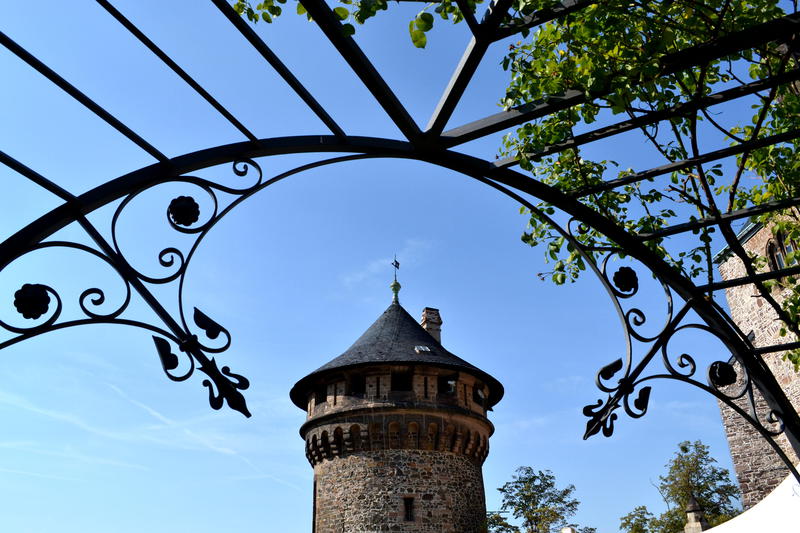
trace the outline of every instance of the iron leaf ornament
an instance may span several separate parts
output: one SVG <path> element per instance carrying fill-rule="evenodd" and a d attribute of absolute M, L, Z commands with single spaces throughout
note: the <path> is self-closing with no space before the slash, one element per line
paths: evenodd
<path fill-rule="evenodd" d="M 223 406 L 223 401 L 227 402 L 228 406 L 232 409 L 244 414 L 248 418 L 252 416 L 247 407 L 245 398 L 239 391 L 249 389 L 249 380 L 243 376 L 231 372 L 229 366 L 223 366 L 220 370 L 217 366 L 216 360 L 212 358 L 200 366 L 200 370 L 210 377 L 211 381 L 207 379 L 203 380 L 202 384 L 209 389 L 209 404 L 213 409 L 218 410 Z"/>
<path fill-rule="evenodd" d="M 586 423 L 586 430 L 583 437 L 584 440 L 598 433 L 602 430 L 604 436 L 609 437 L 613 434 L 614 426 L 614 421 L 619 417 L 613 412 L 619 405 L 615 405 L 610 409 L 603 405 L 602 399 L 595 404 L 586 405 L 583 409 L 583 414 L 591 419 Z M 609 396 L 608 401 L 611 401 L 611 396 Z"/>
<path fill-rule="evenodd" d="M 623 362 L 621 358 L 620 358 L 605 366 L 599 371 L 599 375 L 602 379 L 606 380 L 610 380 L 615 374 L 621 370 L 623 366 Z"/>
<path fill-rule="evenodd" d="M 208 338 L 212 339 L 217 339 L 224 329 L 224 328 L 200 311 L 199 309 L 195 308 L 194 311 L 194 320 L 196 325 L 203 330 Z"/>
<path fill-rule="evenodd" d="M 181 357 L 173 352 L 171 343 L 164 338 L 152 336 L 163 369 L 168 378 L 173 381 L 185 381 L 198 369 L 209 377 L 201 383 L 209 390 L 209 404 L 213 409 L 220 410 L 226 401 L 229 407 L 243 414 L 247 417 L 251 416 L 244 397 L 240 391 L 249 389 L 249 380 L 243 376 L 232 372 L 228 366 L 219 368 L 214 358 L 209 358 L 204 352 L 220 353 L 230 347 L 230 335 L 226 329 L 197 308 L 194 308 L 193 317 L 196 326 L 202 330 L 208 338 L 214 340 L 223 335 L 227 342 L 220 348 L 213 348 L 203 345 L 196 335 L 187 335 L 178 345 L 179 351 L 187 361 L 188 369 L 182 373 L 174 373 L 181 365 Z"/>

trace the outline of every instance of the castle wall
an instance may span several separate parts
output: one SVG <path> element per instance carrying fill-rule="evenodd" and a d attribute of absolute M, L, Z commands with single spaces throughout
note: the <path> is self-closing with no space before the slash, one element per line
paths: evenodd
<path fill-rule="evenodd" d="M 366 451 L 318 463 L 315 467 L 315 533 L 365 533 L 391 531 L 414 533 L 480 533 L 485 520 L 484 486 L 480 464 L 461 454 L 426 450 L 400 449 L 392 450 Z M 413 520 L 407 520 L 405 499 L 411 498 Z"/>
<path fill-rule="evenodd" d="M 720 408 L 736 474 L 742 493 L 743 504 L 746 510 L 756 504 L 777 486 L 790 472 L 765 439 L 746 421 L 728 407 L 720 402 Z M 780 324 L 774 311 L 758 294 L 753 285 L 726 288 L 726 296 L 733 320 L 746 335 L 752 331 L 754 336 L 753 345 L 761 347 L 789 342 L 788 338 L 779 336 Z M 790 362 L 783 360 L 781 352 L 763 355 L 764 360 L 796 410 L 800 410 L 800 377 Z M 768 228 L 762 228 L 742 245 L 748 251 L 764 257 L 767 253 L 767 246 L 774 237 Z M 739 258 L 729 257 L 718 267 L 722 278 L 726 280 L 742 277 L 747 274 Z M 762 418 L 768 412 L 766 402 L 756 390 L 756 407 Z M 776 440 L 788 456 L 797 459 L 786 438 L 782 435 Z M 748 401 L 741 398 L 735 403 L 749 412 Z M 780 287 L 773 289 L 773 296 L 780 302 L 782 292 Z M 741 367 L 736 362 L 737 375 L 742 376 Z"/>

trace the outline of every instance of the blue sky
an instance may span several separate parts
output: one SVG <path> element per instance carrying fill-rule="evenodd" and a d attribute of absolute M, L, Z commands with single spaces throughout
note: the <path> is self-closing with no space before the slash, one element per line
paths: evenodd
<path fill-rule="evenodd" d="M 369 160 L 315 169 L 274 185 L 241 205 L 212 230 L 194 258 L 186 279 L 185 308 L 196 306 L 231 331 L 234 345 L 217 359 L 252 380 L 246 395 L 253 417 L 249 420 L 230 410 L 211 411 L 199 375 L 179 385 L 164 378 L 149 332 L 131 328 L 94 326 L 51 333 L 4 350 L 0 359 L 0 416 L 5 423 L 0 448 L 0 529 L 19 532 L 260 531 L 310 531 L 312 473 L 297 432 L 305 416 L 287 398 L 292 383 L 346 349 L 389 304 L 393 253 L 400 260 L 401 302 L 416 317 L 425 305 L 440 308 L 444 346 L 495 376 L 506 386 L 506 396 L 491 415 L 496 428 L 484 472 L 489 510 L 500 508 L 497 490 L 521 464 L 554 471 L 560 483 L 574 483 L 582 504 L 576 520 L 603 533 L 617 531 L 620 517 L 640 503 L 661 511 L 660 497 L 652 485 L 679 441 L 703 439 L 723 466 L 731 467 L 715 399 L 684 386 L 656 383 L 649 413 L 639 421 L 622 417 L 612 438 L 581 439 L 586 424 L 580 409 L 602 397 L 593 384 L 595 371 L 624 353 L 622 331 L 601 284 L 588 276 L 575 285 L 555 287 L 535 277 L 546 268 L 541 251 L 525 247 L 518 238 L 526 223 L 514 202 L 461 175 L 413 161 Z M 1 29 L 169 156 L 241 140 L 241 136 L 94 2 L 83 0 L 53 14 L 6 3 L 0 7 Z M 260 137 L 329 133 L 211 5 L 189 2 L 139 1 L 115 1 L 115 5 Z M 0 148 L 76 194 L 150 163 L 152 159 L 4 49 L 0 54 Z M 402 5 L 358 29 L 357 39 L 419 124 L 425 125 L 468 39 L 465 27 L 440 23 L 424 52 L 411 47 L 406 28 L 419 6 Z M 350 134 L 400 138 L 396 129 L 313 24 L 289 12 L 276 23 L 255 28 Z M 120 281 L 98 262 L 72 251 L 30 253 L 0 274 L 0 319 L 20 322 L 10 303 L 20 283 L 47 283 L 59 289 L 67 312 L 76 312 L 75 298 L 87 287 L 103 286 L 111 304 L 122 294 Z M 120 222 L 120 244 L 138 268 L 157 273 L 157 252 L 169 244 L 188 244 L 168 230 L 163 213 L 172 196 L 198 192 L 187 186 L 168 185 L 132 204 Z M 0 168 L 5 193 L 0 198 L 0 238 L 6 238 L 59 202 L 7 168 Z M 454 126 L 495 112 L 507 78 L 498 66 L 507 42 L 493 46 L 449 125 Z M 642 170 L 658 162 L 640 138 L 631 134 L 590 152 Z M 718 344 L 702 336 L 675 341 L 706 364 L 727 356 Z M 259 161 L 267 177 L 315 158 L 310 156 L 280 156 Z M 467 153 L 493 159 L 500 135 L 460 147 Z M 197 173 L 225 183 L 237 183 L 228 164 Z M 657 317 L 664 304 L 655 286 L 641 304 Z M 90 215 L 106 236 L 113 205 Z M 89 243 L 79 228 L 67 227 L 53 237 Z M 154 320 L 140 301 L 132 302 L 130 317 Z M 166 302 L 176 302 L 172 286 L 155 289 Z"/>

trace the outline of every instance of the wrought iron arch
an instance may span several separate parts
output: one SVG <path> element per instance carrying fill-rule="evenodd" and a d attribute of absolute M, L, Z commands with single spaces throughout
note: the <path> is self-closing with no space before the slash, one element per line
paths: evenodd
<path fill-rule="evenodd" d="M 627 355 L 601 368 L 595 382 L 607 397 L 583 409 L 588 420 L 585 438 L 601 432 L 610 437 L 620 408 L 635 419 L 646 414 L 653 379 L 669 379 L 688 383 L 711 393 L 747 419 L 771 444 L 799 480 L 800 476 L 773 437 L 783 433 L 800 457 L 800 418 L 760 355 L 800 346 L 797 342 L 757 349 L 708 295 L 719 290 L 800 273 L 800 265 L 763 275 L 750 270 L 745 278 L 697 286 L 648 248 L 647 240 L 716 226 L 736 254 L 743 256 L 730 222 L 800 204 L 799 198 L 762 205 L 670 227 L 650 234 L 632 234 L 579 200 L 585 196 L 799 137 L 799 130 L 750 141 L 570 193 L 563 192 L 514 170 L 515 159 L 492 162 L 452 150 L 456 146 L 586 101 L 585 93 L 578 91 L 504 112 L 448 131 L 443 130 L 489 45 L 503 38 L 585 7 L 591 2 L 568 0 L 529 16 L 523 25 L 502 25 L 511 1 L 495 0 L 479 23 L 470 13 L 467 18 L 473 37 L 425 132 L 419 128 L 353 40 L 344 33 L 336 16 L 322 0 L 304 0 L 303 6 L 404 135 L 403 140 L 348 135 L 224 0 L 211 0 L 333 133 L 324 135 L 259 139 L 251 132 L 106 0 L 97 2 L 215 108 L 249 140 L 169 158 L 1 32 L 0 43 L 155 158 L 157 162 L 75 196 L 2 151 L 0 161 L 58 197 L 64 202 L 0 244 L 0 272 L 28 252 L 60 246 L 85 252 L 112 266 L 122 279 L 126 292 L 122 304 L 109 311 L 100 309 L 107 297 L 102 288 L 90 287 L 81 293 L 78 303 L 84 318 L 60 322 L 63 301 L 55 288 L 39 283 L 24 284 L 17 292 L 14 304 L 24 318 L 38 321 L 34 326 L 22 327 L 0 321 L 0 327 L 17 336 L 0 344 L 0 349 L 48 331 L 90 323 L 116 323 L 150 330 L 166 376 L 175 381 L 187 380 L 197 368 L 209 377 L 203 380 L 213 409 L 227 406 L 250 416 L 242 391 L 250 386 L 246 378 L 218 365 L 213 356 L 230 346 L 230 332 L 202 311 L 195 309 L 190 323 L 182 306 L 183 277 L 193 254 L 209 230 L 234 207 L 275 182 L 311 168 L 366 158 L 405 158 L 444 167 L 488 185 L 539 214 L 580 253 L 609 293 L 627 337 Z M 173 197 L 165 213 L 174 231 L 197 236 L 188 253 L 172 246 L 158 253 L 159 264 L 168 271 L 162 276 L 145 275 L 134 266 L 116 239 L 116 223 L 130 201 L 146 189 L 168 182 L 182 182 L 207 195 L 213 207 L 207 216 L 192 195 Z M 713 58 L 775 40 L 789 40 L 800 28 L 800 16 L 792 14 L 668 56 L 662 72 L 675 72 Z M 543 156 L 678 115 L 800 80 L 800 68 L 721 92 L 659 114 L 623 121 L 544 148 Z M 626 266 L 609 273 L 609 258 L 623 255 L 633 258 L 662 284 L 667 305 L 667 322 L 655 336 L 639 330 L 648 318 L 640 309 L 624 305 L 640 289 L 636 270 Z M 709 368 L 706 384 L 697 379 L 698 365 L 688 353 L 672 359 L 668 344 L 676 333 L 689 329 L 702 330 L 720 339 L 742 366 L 743 377 L 728 362 L 716 361 Z M 274 155 L 342 153 L 352 154 L 309 163 L 265 180 L 257 159 Z M 234 187 L 189 175 L 194 171 L 229 162 L 239 178 L 256 177 L 249 185 Z M 180 306 L 178 317 L 170 314 L 145 283 L 177 283 Z M 148 324 L 123 317 L 134 291 L 154 310 L 162 324 Z M 72 222 L 80 225 L 96 244 L 96 248 L 73 242 L 45 240 Z M 91 212 L 120 199 L 110 225 L 111 241 L 86 219 Z M 565 228 L 537 209 L 530 199 L 545 201 L 572 218 Z M 601 247 L 585 247 L 576 236 L 589 227 L 603 234 L 613 245 Z M 758 389 L 770 407 L 765 420 L 756 412 L 752 393 Z M 234 200 L 220 209 L 218 193 L 233 195 Z M 736 404 L 734 399 L 749 397 L 750 413 Z M 637 361 L 632 339 L 647 347 Z M 664 370 L 647 373 L 659 355 Z M 686 320 L 691 312 L 701 319 L 700 324 Z M 684 302 L 673 310 L 673 294 Z M 180 359 L 175 350 L 186 360 L 179 374 Z M 742 383 L 731 391 L 739 376 Z"/>

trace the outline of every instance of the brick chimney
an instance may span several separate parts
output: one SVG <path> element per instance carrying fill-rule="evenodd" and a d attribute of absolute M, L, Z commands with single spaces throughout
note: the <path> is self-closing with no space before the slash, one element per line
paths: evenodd
<path fill-rule="evenodd" d="M 420 324 L 431 336 L 435 338 L 437 342 L 441 343 L 441 330 L 442 320 L 440 316 L 439 310 L 435 308 L 425 307 L 422 312 Z"/>

